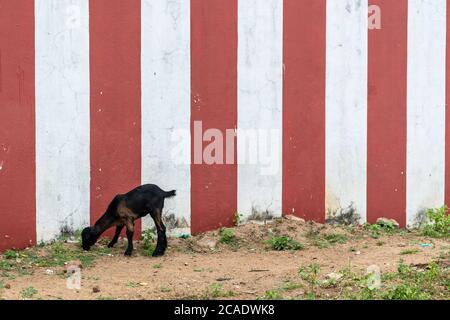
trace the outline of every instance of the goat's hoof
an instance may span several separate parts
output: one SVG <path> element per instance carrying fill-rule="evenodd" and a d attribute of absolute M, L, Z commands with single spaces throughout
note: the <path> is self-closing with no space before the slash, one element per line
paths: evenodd
<path fill-rule="evenodd" d="M 124 256 L 129 257 L 131 257 L 132 253 L 133 252 L 128 252 L 127 250 L 124 254 Z"/>
<path fill-rule="evenodd" d="M 154 251 L 152 254 L 153 257 L 159 257 L 164 255 L 164 251 Z"/>
<path fill-rule="evenodd" d="M 110 243 L 110 245 L 109 243 L 107 247 L 109 248 L 113 248 L 115 244 Z"/>

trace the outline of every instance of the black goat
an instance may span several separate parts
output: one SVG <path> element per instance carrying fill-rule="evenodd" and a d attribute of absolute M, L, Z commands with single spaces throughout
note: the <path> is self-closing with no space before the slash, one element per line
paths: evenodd
<path fill-rule="evenodd" d="M 125 256 L 131 256 L 133 248 L 133 239 L 135 220 L 150 214 L 155 223 L 157 234 L 157 245 L 152 255 L 155 256 L 163 256 L 167 246 L 166 229 L 162 221 L 162 212 L 164 205 L 164 199 L 175 196 L 176 194 L 175 190 L 168 192 L 164 191 L 156 185 L 151 184 L 147 184 L 136 188 L 123 195 L 118 195 L 112 200 L 103 216 L 99 218 L 93 227 L 86 227 L 82 232 L 82 246 L 84 250 L 89 250 L 97 241 L 101 234 L 112 226 L 116 226 L 115 235 L 107 247 L 113 247 L 117 242 L 121 231 L 125 225 L 128 242 L 128 246 L 125 252 Z"/>

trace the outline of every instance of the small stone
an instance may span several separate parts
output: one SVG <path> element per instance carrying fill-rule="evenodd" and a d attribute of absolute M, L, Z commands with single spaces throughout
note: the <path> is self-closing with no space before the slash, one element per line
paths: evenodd
<path fill-rule="evenodd" d="M 215 280 L 220 282 L 232 280 L 232 278 L 228 277 L 220 277 Z"/>
<path fill-rule="evenodd" d="M 96 293 L 100 292 L 100 288 L 98 286 L 94 286 L 92 290 L 94 292 L 92 293 Z"/>
<path fill-rule="evenodd" d="M 284 217 L 288 220 L 299 222 L 303 224 L 306 222 L 305 220 L 299 217 L 292 215 L 287 215 Z"/>
<path fill-rule="evenodd" d="M 356 250 L 355 255 L 360 255 L 361 253 L 361 251 L 357 251 Z"/>
<path fill-rule="evenodd" d="M 45 272 L 45 274 L 49 275 L 53 275 L 54 273 L 54 271 L 50 269 L 46 269 Z"/>
<path fill-rule="evenodd" d="M 395 227 L 395 228 L 399 228 L 400 227 L 399 223 L 395 220 L 394 219 L 390 219 L 382 217 L 377 219 L 376 223 L 380 225 L 391 225 Z"/>
<path fill-rule="evenodd" d="M 183 264 L 186 266 L 188 266 L 188 263 L 186 262 Z"/>
<path fill-rule="evenodd" d="M 198 241 L 197 244 L 201 247 L 203 247 L 208 248 L 212 250 L 216 248 L 217 244 L 217 240 L 205 238 L 203 239 Z"/>
<path fill-rule="evenodd" d="M 66 262 L 65 264 L 67 268 L 70 267 L 75 267 L 82 268 L 82 264 L 80 260 L 74 260 L 72 261 Z"/>
<path fill-rule="evenodd" d="M 401 247 L 405 247 L 408 246 L 404 243 L 400 243 L 396 246 Z"/>
<path fill-rule="evenodd" d="M 149 284 L 145 282 L 140 282 L 139 285 L 142 286 L 146 286 Z"/>
<path fill-rule="evenodd" d="M 5 284 L 4 288 L 6 289 L 10 289 L 11 287 L 12 286 L 8 283 L 6 284 Z"/>
<path fill-rule="evenodd" d="M 333 273 L 335 272 L 331 273 L 330 273 L 326 275 L 327 280 L 328 279 L 337 281 L 341 279 L 342 277 L 342 275 L 338 273 Z"/>

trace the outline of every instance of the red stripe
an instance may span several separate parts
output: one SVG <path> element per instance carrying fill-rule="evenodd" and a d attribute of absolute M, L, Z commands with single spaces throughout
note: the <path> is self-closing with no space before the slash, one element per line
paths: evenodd
<path fill-rule="evenodd" d="M 10 1 L 0 0 L 0 104 L 1 108 L 0 125 L 0 250 L 13 247 L 22 248 L 35 243 L 36 239 L 36 228 L 35 203 L 36 199 L 35 174 L 35 77 L 34 54 L 34 1 L 20 0 Z"/>
<path fill-rule="evenodd" d="M 140 0 L 97 0 L 90 2 L 90 77 L 91 165 L 91 222 L 94 223 L 98 217 L 104 213 L 108 204 L 116 194 L 124 193 L 139 185 L 141 180 L 141 117 L 140 36 Z M 138 236 L 140 230 L 140 222 L 136 228 Z"/>
<path fill-rule="evenodd" d="M 450 204 L 450 0 L 447 0 L 447 27 L 446 62 L 446 129 L 446 134 L 445 141 L 446 139 L 445 162 L 445 204 L 449 206 Z"/>
<path fill-rule="evenodd" d="M 406 124 L 407 82 L 407 27 L 408 5 L 407 0 L 372 0 L 371 4 L 377 5 L 381 8 L 382 16 L 382 30 L 369 30 L 368 87 L 368 143 L 367 166 L 367 216 L 368 222 L 374 223 L 378 217 L 386 217 L 396 219 L 403 227 L 406 223 L 406 138 L 407 128 Z"/>
<path fill-rule="evenodd" d="M 326 59 L 326 0 L 284 0 L 284 59 L 283 106 L 283 212 L 324 223 L 325 215 L 325 91 L 326 75 L 325 71 Z"/>
<path fill-rule="evenodd" d="M 214 128 L 220 129 L 224 134 L 226 129 L 235 129 L 237 122 L 237 0 L 191 0 L 191 119 L 192 141 L 191 192 L 191 218 L 192 232 L 197 233 L 233 223 L 233 217 L 237 207 L 237 171 L 236 160 L 233 165 L 219 164 L 210 165 L 202 164 L 194 164 L 195 140 L 193 129 L 194 121 L 202 121 L 203 129 Z M 209 143 L 203 143 L 204 148 Z M 236 152 L 236 143 L 234 148 Z"/>

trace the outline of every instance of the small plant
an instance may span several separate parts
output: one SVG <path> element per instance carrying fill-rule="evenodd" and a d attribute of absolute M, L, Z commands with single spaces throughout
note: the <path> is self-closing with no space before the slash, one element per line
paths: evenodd
<path fill-rule="evenodd" d="M 391 232 L 395 230 L 396 230 L 396 226 L 393 221 L 389 220 L 381 220 L 377 222 L 376 225 L 380 226 L 381 230 L 382 230 L 385 232 Z"/>
<path fill-rule="evenodd" d="M 159 269 L 162 268 L 162 264 L 160 263 L 153 265 L 154 270 L 155 269 Z"/>
<path fill-rule="evenodd" d="M 382 246 L 386 243 L 383 241 L 377 241 L 376 244 L 378 246 Z"/>
<path fill-rule="evenodd" d="M 290 291 L 298 289 L 303 288 L 303 285 L 296 283 L 288 281 L 281 286 L 281 290 L 286 291 Z"/>
<path fill-rule="evenodd" d="M 24 299 L 29 299 L 33 297 L 34 295 L 38 293 L 38 291 L 33 287 L 31 286 L 26 288 L 21 291 L 21 297 Z"/>
<path fill-rule="evenodd" d="M 106 246 L 110 243 L 111 239 L 110 241 L 109 237 L 105 237 L 107 236 L 103 237 L 97 242 L 100 244 L 104 246 Z"/>
<path fill-rule="evenodd" d="M 346 235 L 341 233 L 329 233 L 321 235 L 319 230 L 311 228 L 310 228 L 305 235 L 308 239 L 311 239 L 313 245 L 321 249 L 328 248 L 338 243 L 342 244 L 346 243 L 348 239 Z"/>
<path fill-rule="evenodd" d="M 12 266 L 12 264 L 7 261 L 0 261 L 0 269 L 6 271 L 7 271 L 11 270 Z"/>
<path fill-rule="evenodd" d="M 427 300 L 431 298 L 431 296 L 417 287 L 409 284 L 400 284 L 402 285 L 395 286 L 386 292 L 383 296 L 384 299 L 393 300 Z"/>
<path fill-rule="evenodd" d="M 16 251 L 10 250 L 6 250 L 4 253 L 5 260 L 6 259 L 14 259 L 18 257 L 18 253 Z"/>
<path fill-rule="evenodd" d="M 338 243 L 343 244 L 347 242 L 347 237 L 345 234 L 335 233 L 331 233 L 329 234 L 325 234 L 323 237 L 327 242 L 333 244 Z"/>
<path fill-rule="evenodd" d="M 239 226 L 242 222 L 243 215 L 237 212 L 234 214 L 233 221 L 235 226 Z"/>
<path fill-rule="evenodd" d="M 116 300 L 116 298 L 108 296 L 99 296 L 101 297 L 97 297 L 96 300 Z"/>
<path fill-rule="evenodd" d="M 265 292 L 264 296 L 258 297 L 257 300 L 280 300 L 284 299 L 282 295 L 279 291 L 275 290 L 270 290 Z"/>
<path fill-rule="evenodd" d="M 131 281 L 127 283 L 126 286 L 127 287 L 132 288 L 136 288 L 140 286 L 139 283 L 132 281 Z"/>
<path fill-rule="evenodd" d="M 156 236 L 153 230 L 147 229 L 142 232 L 141 236 L 141 240 L 142 242 L 141 247 L 143 255 L 147 256 L 151 256 L 155 248 L 155 244 L 154 244 Z"/>
<path fill-rule="evenodd" d="M 426 224 L 422 227 L 422 231 L 423 235 L 430 237 L 437 238 L 450 238 L 450 219 L 449 210 L 447 206 L 442 206 L 444 207 L 433 209 L 427 209 L 427 220 Z"/>
<path fill-rule="evenodd" d="M 219 232 L 220 238 L 220 242 L 225 244 L 232 245 L 236 244 L 236 238 L 234 229 L 226 228 L 221 228 Z"/>
<path fill-rule="evenodd" d="M 272 236 L 268 241 L 268 245 L 269 245 L 271 249 L 279 251 L 290 250 L 300 250 L 304 248 L 302 244 L 295 240 L 287 236 Z"/>
<path fill-rule="evenodd" d="M 160 291 L 166 293 L 171 291 L 171 289 L 167 287 L 162 287 L 161 286 Z"/>
<path fill-rule="evenodd" d="M 399 253 L 402 255 L 406 255 L 419 253 L 421 251 L 417 249 L 406 249 L 404 250 L 403 250 Z"/>
<path fill-rule="evenodd" d="M 369 231 L 371 237 L 375 239 L 379 238 L 381 236 L 382 228 L 380 225 L 376 224 L 367 224 L 367 223 L 363 225 L 363 228 L 367 231 Z"/>
<path fill-rule="evenodd" d="M 230 290 L 231 291 L 224 291 L 222 285 L 218 283 L 214 283 L 207 288 L 205 293 L 205 297 L 209 297 L 210 296 L 214 298 L 226 297 L 230 297 L 235 296 L 235 292 Z"/>
<path fill-rule="evenodd" d="M 316 287 L 319 283 L 319 278 L 320 266 L 316 264 L 312 264 L 307 267 L 300 267 L 298 271 L 300 278 L 308 283 L 310 287 L 310 292 L 308 292 L 312 294 L 315 296 L 316 291 L 315 289 Z"/>

